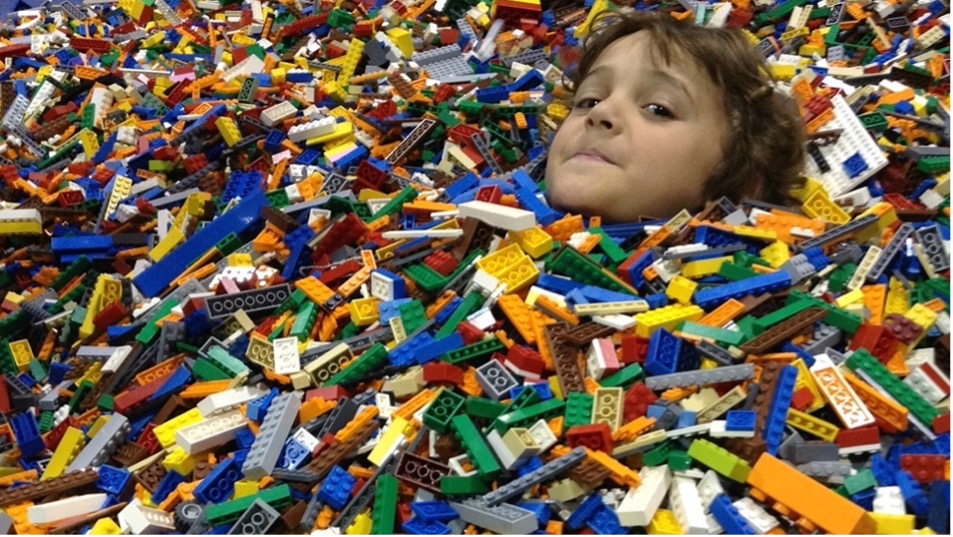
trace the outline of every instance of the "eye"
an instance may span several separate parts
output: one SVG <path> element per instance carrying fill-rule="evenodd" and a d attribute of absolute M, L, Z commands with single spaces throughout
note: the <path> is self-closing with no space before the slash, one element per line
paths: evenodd
<path fill-rule="evenodd" d="M 584 98 L 579 100 L 574 103 L 574 108 L 583 109 L 589 109 L 593 107 L 601 101 L 595 98 Z"/>
<path fill-rule="evenodd" d="M 674 113 L 668 108 L 662 105 L 657 104 L 653 103 L 654 104 L 649 104 L 644 107 L 646 111 L 655 116 L 672 119 L 675 117 Z"/>

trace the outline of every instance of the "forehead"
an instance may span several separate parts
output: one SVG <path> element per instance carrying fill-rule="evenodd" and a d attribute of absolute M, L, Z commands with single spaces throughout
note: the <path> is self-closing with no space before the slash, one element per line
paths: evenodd
<path fill-rule="evenodd" d="M 644 30 L 616 39 L 602 50 L 589 69 L 590 73 L 598 67 L 609 66 L 625 71 L 638 70 L 657 70 L 669 73 L 692 85 L 712 82 L 701 67 L 698 60 L 692 57 L 674 42 L 668 42 L 669 59 L 666 59 L 657 40 L 650 31 Z"/>

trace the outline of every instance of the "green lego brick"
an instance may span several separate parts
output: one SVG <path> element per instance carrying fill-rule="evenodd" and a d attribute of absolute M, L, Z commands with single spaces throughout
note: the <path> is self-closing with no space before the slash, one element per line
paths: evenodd
<path fill-rule="evenodd" d="M 627 387 L 643 376 L 643 370 L 640 364 L 634 363 L 625 367 L 613 374 L 604 378 L 599 382 L 600 386 L 608 388 L 623 387 Z"/>
<path fill-rule="evenodd" d="M 564 428 L 567 430 L 575 426 L 587 425 L 591 424 L 591 415 L 594 402 L 593 396 L 587 393 L 577 392 L 573 392 L 568 395 L 566 402 L 564 416 Z"/>
<path fill-rule="evenodd" d="M 433 430 L 441 434 L 445 434 L 449 432 L 452 418 L 462 410 L 465 403 L 465 398 L 449 389 L 443 389 L 429 406 L 423 415 L 423 424 Z"/>
<path fill-rule="evenodd" d="M 467 476 L 445 476 L 440 479 L 440 490 L 442 494 L 449 496 L 470 496 L 488 493 L 490 490 L 489 486 L 483 481 L 479 475 L 471 475 Z"/>
<path fill-rule="evenodd" d="M 197 378 L 195 379 L 202 381 L 229 380 L 233 379 L 228 374 L 206 358 L 199 358 L 192 367 L 192 374 Z"/>
<path fill-rule="evenodd" d="M 614 264 L 619 264 L 623 262 L 628 258 L 629 254 L 615 243 L 611 237 L 600 227 L 594 227 L 587 230 L 591 233 L 599 235 L 600 237 L 599 247 L 602 251 L 609 259 Z"/>
<path fill-rule="evenodd" d="M 496 352 L 505 350 L 505 345 L 495 337 L 481 341 L 444 354 L 440 360 L 454 365 L 489 356 Z"/>
<path fill-rule="evenodd" d="M 282 485 L 264 490 L 252 495 L 233 500 L 220 504 L 208 506 L 205 513 L 208 524 L 215 526 L 235 522 L 241 515 L 256 499 L 260 499 L 275 509 L 280 510 L 288 506 L 292 503 L 291 489 L 287 483 Z"/>
<path fill-rule="evenodd" d="M 756 272 L 746 267 L 738 265 L 738 264 L 725 262 L 721 264 L 717 274 L 730 282 L 735 282 L 744 280 L 758 275 Z"/>
<path fill-rule="evenodd" d="M 715 340 L 716 342 L 739 346 L 745 339 L 744 334 L 737 331 L 723 329 L 716 327 L 712 327 L 693 322 L 686 321 L 679 325 L 678 331 L 684 334 Z"/>
<path fill-rule="evenodd" d="M 690 446 L 687 453 L 693 459 L 726 477 L 743 484 L 751 470 L 751 466 L 747 462 L 710 441 L 702 439 L 695 439 Z"/>
<path fill-rule="evenodd" d="M 361 378 L 384 366 L 387 359 L 387 349 L 382 343 L 376 343 L 354 360 L 344 369 L 329 379 L 324 385 L 331 386 L 356 380 Z"/>
<path fill-rule="evenodd" d="M 892 373 L 881 363 L 864 349 L 857 349 L 846 362 L 846 366 L 853 371 L 862 371 L 881 387 L 894 399 L 901 405 L 907 408 L 911 415 L 927 428 L 931 427 L 934 419 L 939 415 L 939 411 L 916 392 Z"/>
<path fill-rule="evenodd" d="M 691 459 L 685 451 L 680 450 L 676 450 L 669 453 L 667 460 L 667 464 L 670 470 L 675 471 L 681 471 L 688 470 L 691 466 Z"/>
<path fill-rule="evenodd" d="M 755 335 L 759 335 L 769 328 L 777 324 L 784 322 L 794 315 L 812 307 L 812 302 L 804 300 L 793 302 L 780 308 L 769 314 L 755 320 L 753 324 Z"/>
<path fill-rule="evenodd" d="M 644 454 L 642 461 L 645 466 L 660 466 L 666 463 L 669 456 L 675 449 L 673 445 L 670 441 L 665 441 Z"/>
<path fill-rule="evenodd" d="M 412 301 L 401 305 L 397 308 L 406 334 L 413 334 L 419 328 L 424 325 L 427 321 L 425 309 L 422 303 L 416 299 Z"/>
<path fill-rule="evenodd" d="M 553 273 L 570 277 L 576 282 L 600 287 L 619 292 L 634 294 L 632 289 L 614 275 L 609 272 L 587 256 L 571 247 L 564 247 L 546 262 L 546 270 Z"/>
<path fill-rule="evenodd" d="M 370 533 L 374 535 L 389 535 L 394 533 L 395 527 L 399 482 L 397 478 L 390 474 L 382 474 L 377 478 L 374 493 L 373 509 L 371 511 L 372 524 Z"/>
<path fill-rule="evenodd" d="M 417 197 L 417 192 L 412 186 L 407 186 L 379 210 L 371 216 L 369 222 L 375 221 L 381 217 L 399 212 L 403 205 L 412 201 Z"/>
<path fill-rule="evenodd" d="M 557 399 L 550 399 L 535 405 L 501 415 L 492 425 L 493 428 L 502 433 L 511 428 L 516 427 L 528 427 L 540 419 L 546 420 L 562 415 L 565 404 Z"/>
<path fill-rule="evenodd" d="M 312 301 L 308 301 L 298 312 L 288 336 L 296 337 L 300 341 L 305 341 L 308 337 L 316 319 L 317 315 L 317 305 Z"/>
<path fill-rule="evenodd" d="M 846 477 L 843 484 L 849 495 L 853 495 L 862 491 L 871 489 L 876 487 L 877 483 L 870 469 L 866 468 L 853 475 Z"/>
<path fill-rule="evenodd" d="M 489 447 L 484 440 L 480 432 L 467 415 L 463 414 L 452 417 L 451 426 L 457 439 L 463 447 L 472 463 L 476 468 L 479 475 L 486 480 L 492 481 L 498 478 L 502 469 Z"/>
<path fill-rule="evenodd" d="M 77 413 L 80 404 L 92 390 L 94 388 L 94 384 L 91 380 L 87 379 L 81 382 L 81 383 L 74 392 L 68 404 L 71 414 Z"/>
<path fill-rule="evenodd" d="M 516 398 L 514 398 L 509 407 L 509 411 L 513 411 L 528 407 L 540 402 L 541 399 L 537 391 L 531 387 L 525 386 L 518 394 Z"/>
<path fill-rule="evenodd" d="M 829 311 L 824 319 L 824 323 L 840 329 L 849 334 L 855 334 L 863 322 L 861 317 L 843 310 L 834 305 L 813 297 L 806 293 L 796 290 L 791 290 L 784 303 L 789 304 L 799 300 L 806 300 L 811 301 L 811 307 L 821 307 Z"/>
<path fill-rule="evenodd" d="M 494 419 L 503 413 L 507 411 L 508 406 L 504 404 L 490 399 L 470 396 L 465 403 L 464 412 L 469 416 L 473 418 L 484 419 Z"/>
<path fill-rule="evenodd" d="M 440 340 L 452 334 L 463 320 L 483 304 L 484 299 L 479 293 L 473 292 L 465 297 L 462 302 L 452 314 L 447 321 L 436 334 L 435 339 Z"/>

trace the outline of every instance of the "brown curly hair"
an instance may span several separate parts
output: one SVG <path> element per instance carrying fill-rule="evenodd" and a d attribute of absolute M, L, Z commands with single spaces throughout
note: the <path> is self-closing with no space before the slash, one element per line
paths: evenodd
<path fill-rule="evenodd" d="M 725 196 L 735 201 L 745 197 L 778 204 L 797 204 L 790 193 L 804 185 L 802 173 L 806 154 L 806 135 L 802 118 L 793 99 L 773 88 L 774 79 L 765 60 L 739 29 L 699 27 L 689 22 L 681 22 L 666 14 L 643 12 L 618 12 L 604 11 L 593 20 L 591 33 L 584 39 L 577 68 L 563 84 L 573 93 L 586 77 L 598 57 L 612 42 L 636 32 L 647 31 L 651 36 L 650 44 L 667 65 L 675 57 L 693 60 L 723 92 L 723 105 L 731 125 L 723 146 L 725 158 L 704 185 L 704 199 L 713 200 Z"/>

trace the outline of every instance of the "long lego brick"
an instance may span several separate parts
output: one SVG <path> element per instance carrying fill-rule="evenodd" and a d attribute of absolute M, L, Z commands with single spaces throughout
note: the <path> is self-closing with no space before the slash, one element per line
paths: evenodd
<path fill-rule="evenodd" d="M 801 526 L 809 531 L 814 527 L 830 533 L 839 534 L 875 534 L 876 523 L 863 508 L 769 454 L 762 454 L 748 475 L 747 484 L 751 486 L 750 496 L 762 503 L 785 506 L 784 515 L 793 520 L 802 519 Z"/>
<path fill-rule="evenodd" d="M 907 408 L 912 417 L 919 421 L 922 425 L 928 428 L 939 413 L 935 407 L 931 405 L 909 386 L 903 382 L 866 351 L 860 348 L 846 362 L 847 367 L 857 373 L 864 373 L 869 379 L 902 405 Z"/>
<path fill-rule="evenodd" d="M 258 192 L 244 199 L 230 210 L 214 219 L 198 231 L 182 244 L 157 262 L 133 278 L 133 282 L 146 298 L 158 296 L 173 280 L 181 275 L 197 257 L 202 255 L 231 233 L 239 234 L 246 230 L 259 219 L 261 211 L 268 203 L 264 193 Z"/>
<path fill-rule="evenodd" d="M 125 440 L 125 436 L 130 429 L 129 420 L 121 414 L 116 413 L 111 416 L 103 427 L 97 433 L 66 469 L 67 472 L 74 472 L 86 468 L 103 464 L 119 446 Z"/>
<path fill-rule="evenodd" d="M 560 474 L 579 464 L 586 456 L 585 450 L 580 447 L 576 447 L 568 454 L 558 458 L 531 472 L 508 483 L 502 485 L 497 489 L 481 497 L 489 507 L 499 505 L 510 499 L 518 497 L 535 485 L 555 478 Z"/>
<path fill-rule="evenodd" d="M 69 491 L 73 489 L 94 483 L 100 478 L 97 471 L 93 469 L 83 469 L 83 470 L 67 473 L 55 478 L 16 488 L 0 491 L 0 507 L 21 503 Z"/>
<path fill-rule="evenodd" d="M 291 392 L 282 395 L 272 401 L 265 419 L 242 467 L 242 472 L 248 479 L 260 479 L 270 474 L 274 469 L 276 465 L 285 441 L 296 419 L 301 404 L 299 392 Z"/>
<path fill-rule="evenodd" d="M 644 381 L 647 387 L 654 391 L 661 391 L 671 388 L 697 385 L 701 386 L 710 384 L 746 380 L 754 377 L 754 364 L 742 364 L 710 369 L 704 369 L 647 377 Z"/>

